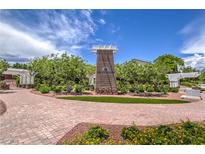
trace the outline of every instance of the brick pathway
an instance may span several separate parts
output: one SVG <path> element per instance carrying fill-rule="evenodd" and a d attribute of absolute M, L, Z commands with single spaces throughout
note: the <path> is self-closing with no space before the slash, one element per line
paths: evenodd
<path fill-rule="evenodd" d="M 154 125 L 154 124 L 179 122 L 181 119 L 185 120 L 188 118 L 191 120 L 205 120 L 205 96 L 203 93 L 203 101 L 186 104 L 165 105 L 143 104 L 123 104 L 101 103 L 85 102 L 62 100 L 44 96 L 33 94 L 27 89 L 19 89 L 21 90 L 16 90 L 12 93 L 0 94 L 0 99 L 6 103 L 7 107 L 7 112 L 0 116 L 0 144 L 54 144 L 67 132 L 78 123 L 83 122 L 118 124 L 132 124 L 133 121 L 138 125 Z"/>

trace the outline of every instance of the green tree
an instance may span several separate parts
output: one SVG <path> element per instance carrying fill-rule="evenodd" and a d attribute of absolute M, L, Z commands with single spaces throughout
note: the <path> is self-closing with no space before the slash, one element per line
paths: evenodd
<path fill-rule="evenodd" d="M 159 85 L 164 84 L 168 84 L 167 77 L 166 79 L 166 74 L 165 70 L 160 67 L 156 67 L 158 66 L 154 64 L 140 64 L 135 60 L 131 60 L 126 62 L 123 64 L 118 64 L 115 66 L 117 82 L 118 88 L 122 88 L 122 87 L 131 85 L 131 87 L 135 89 L 138 85 L 143 84 L 148 84 L 152 85 L 156 89 Z"/>
<path fill-rule="evenodd" d="M 12 68 L 23 69 L 28 69 L 28 65 L 24 63 L 25 64 L 18 63 L 16 63 L 12 65 Z"/>
<path fill-rule="evenodd" d="M 55 70 L 54 65 L 52 59 L 48 59 L 50 58 L 47 56 L 39 58 L 33 60 L 29 65 L 30 65 L 31 71 L 35 72 L 36 74 L 35 79 L 35 83 L 38 84 L 38 83 L 40 84 L 44 84 L 51 85 L 55 74 Z"/>
<path fill-rule="evenodd" d="M 195 72 L 197 70 L 189 66 L 186 67 L 184 67 L 182 71 L 184 73 Z"/>
<path fill-rule="evenodd" d="M 65 85 L 69 83 L 84 84 L 86 77 L 87 74 L 86 65 L 83 60 L 79 57 L 71 55 L 72 56 L 70 56 L 66 54 L 62 54 L 61 56 L 55 55 L 38 58 L 34 60 L 29 64 L 29 69 L 30 67 L 31 71 L 36 73 L 35 79 L 35 83 L 38 84 L 45 84 L 50 86 Z"/>
<path fill-rule="evenodd" d="M 71 56 L 66 55 L 68 54 L 63 54 L 60 61 L 61 71 L 62 75 L 61 73 L 63 80 L 64 78 L 64 84 L 65 84 L 70 81 L 72 81 L 78 84 L 81 83 L 83 83 L 83 81 L 86 77 L 86 65 L 83 60 L 79 57 L 71 55 Z"/>
<path fill-rule="evenodd" d="M 205 83 L 205 70 L 203 70 L 200 75 L 199 78 L 201 82 Z"/>
<path fill-rule="evenodd" d="M 123 73 L 125 76 L 126 80 L 132 84 L 136 84 L 142 80 L 142 78 L 143 70 L 142 65 L 138 65 L 140 64 L 135 61 L 131 61 L 133 60 L 129 61 L 128 61 L 123 64 L 123 69 L 122 67 Z"/>
<path fill-rule="evenodd" d="M 89 64 L 85 64 L 86 73 L 87 75 L 91 75 L 95 74 L 96 68 L 96 66 Z"/>
<path fill-rule="evenodd" d="M 166 73 L 177 73 L 178 71 L 178 67 L 184 67 L 184 61 L 182 59 L 170 54 L 165 54 L 161 56 L 160 56 L 156 59 L 154 60 L 154 64 L 158 65 L 160 67 L 165 67 L 166 71 Z"/>
<path fill-rule="evenodd" d="M 6 71 L 9 66 L 8 62 L 4 59 L 0 59 L 0 77 L 4 71 Z"/>

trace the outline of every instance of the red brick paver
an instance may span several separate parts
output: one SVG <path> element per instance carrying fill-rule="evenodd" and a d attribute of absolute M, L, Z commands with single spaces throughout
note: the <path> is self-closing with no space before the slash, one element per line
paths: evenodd
<path fill-rule="evenodd" d="M 54 144 L 68 131 L 77 124 L 81 122 L 101 123 L 110 124 L 123 124 L 128 125 L 134 122 L 138 125 L 149 125 L 173 123 L 188 119 L 196 121 L 203 120 L 205 119 L 205 95 L 203 94 L 203 101 L 186 104 L 169 104 L 165 105 L 155 104 L 122 104 L 102 103 L 84 102 L 64 100 L 34 94 L 29 91 L 31 90 L 23 89 L 16 90 L 12 93 L 0 94 L 0 99 L 6 103 L 7 107 L 7 112 L 0 116 L 0 144 Z"/>

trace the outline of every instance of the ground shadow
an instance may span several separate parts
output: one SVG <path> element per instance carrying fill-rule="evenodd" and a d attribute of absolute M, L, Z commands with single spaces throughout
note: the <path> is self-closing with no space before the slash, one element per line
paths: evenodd
<path fill-rule="evenodd" d="M 4 114 L 6 112 L 7 108 L 5 103 L 1 100 L 0 101 L 0 116 Z"/>
<path fill-rule="evenodd" d="M 7 94 L 12 93 L 16 93 L 16 91 L 12 91 L 8 90 L 10 91 L 0 91 L 0 94 Z"/>

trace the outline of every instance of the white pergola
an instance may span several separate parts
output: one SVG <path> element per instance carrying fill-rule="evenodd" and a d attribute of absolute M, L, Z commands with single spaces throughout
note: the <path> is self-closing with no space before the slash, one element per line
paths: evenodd
<path fill-rule="evenodd" d="M 20 85 L 33 85 L 34 83 L 34 76 L 35 76 L 33 72 L 32 74 L 29 70 L 23 69 L 8 68 L 7 70 L 2 73 L 5 75 L 16 75 L 20 77 Z"/>
<path fill-rule="evenodd" d="M 116 53 L 118 49 L 117 48 L 117 47 L 110 45 L 100 45 L 96 46 L 93 46 L 92 48 L 92 52 L 97 53 L 98 50 L 103 50 L 104 51 L 108 50 L 108 51 L 112 50 L 114 54 L 115 53 Z"/>
<path fill-rule="evenodd" d="M 94 75 L 87 76 L 89 80 L 89 85 L 95 86 L 96 78 L 96 74 L 92 74 Z"/>
<path fill-rule="evenodd" d="M 197 72 L 191 72 L 189 73 L 179 73 L 167 74 L 167 76 L 170 82 L 170 87 L 178 87 L 179 85 L 179 83 L 180 79 L 187 78 L 195 78 L 199 76 L 201 74 Z"/>

